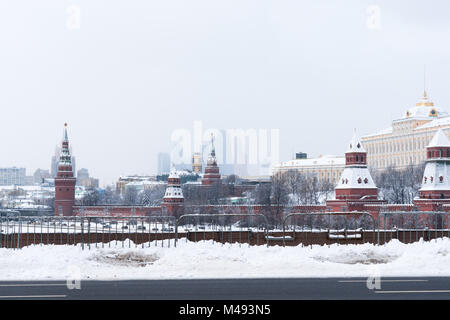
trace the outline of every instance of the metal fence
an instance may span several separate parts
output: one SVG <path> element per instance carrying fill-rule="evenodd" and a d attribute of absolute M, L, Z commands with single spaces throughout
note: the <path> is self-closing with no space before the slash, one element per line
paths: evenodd
<path fill-rule="evenodd" d="M 102 217 L 22 217 L 0 217 L 0 247 L 17 249 L 32 244 L 47 244 L 74 245 L 81 244 L 82 248 L 94 246 L 111 246 L 111 242 L 121 243 L 122 247 L 130 247 L 133 241 L 135 248 L 140 244 L 143 248 L 145 243 L 164 246 L 165 244 L 170 247 L 171 241 L 174 237 L 175 218 L 170 216 Z"/>
<path fill-rule="evenodd" d="M 450 237 L 449 218 L 450 212 L 418 212 L 412 211 L 410 212 L 381 212 L 378 217 L 378 244 L 385 243 L 393 239 L 397 239 L 402 242 L 409 243 L 419 241 L 420 239 L 429 240 L 445 237 Z"/>
<path fill-rule="evenodd" d="M 376 244 L 383 244 L 393 239 L 406 243 L 412 243 L 422 238 L 427 241 L 443 237 L 450 237 L 449 218 L 450 213 L 444 212 L 380 212 L 376 220 L 369 212 L 344 212 L 286 213 L 282 221 L 282 230 L 270 229 L 267 217 L 259 213 L 207 213 L 185 214 L 176 219 L 172 216 L 100 217 L 68 217 L 40 216 L 32 217 L 14 216 L 0 217 L 0 248 L 10 248 L 17 249 L 34 244 L 79 245 L 83 248 L 102 247 L 116 245 L 124 247 L 165 246 L 176 246 L 178 240 L 184 237 L 188 241 L 200 241 L 209 240 L 220 243 L 246 243 L 250 245 L 296 245 L 329 244 L 333 243 L 344 244 L 370 242 Z"/>
<path fill-rule="evenodd" d="M 363 243 L 367 241 L 367 231 L 370 232 L 369 236 L 374 243 L 377 243 L 376 230 L 376 220 L 370 213 L 366 212 L 337 212 L 293 213 L 286 215 L 283 220 L 283 237 L 282 235 L 283 246 L 285 246 L 287 241 L 297 241 L 303 245 L 312 245 L 313 243 L 321 243 L 325 244 L 330 242 L 337 243 L 341 241 L 345 243 L 352 241 L 361 239 Z M 287 236 L 286 231 L 290 232 L 291 236 Z M 291 223 L 287 224 L 290 219 Z M 299 236 L 303 238 L 298 239 Z"/>
<path fill-rule="evenodd" d="M 179 229 L 182 225 L 186 234 L 186 241 L 214 240 L 212 241 L 223 243 L 228 242 L 232 243 L 236 242 L 240 244 L 245 243 L 258 245 L 263 243 L 268 244 L 267 239 L 268 222 L 266 217 L 261 214 L 232 213 L 222 214 L 208 214 L 188 214 L 180 216 L 175 225 L 175 247 L 179 236 Z"/>

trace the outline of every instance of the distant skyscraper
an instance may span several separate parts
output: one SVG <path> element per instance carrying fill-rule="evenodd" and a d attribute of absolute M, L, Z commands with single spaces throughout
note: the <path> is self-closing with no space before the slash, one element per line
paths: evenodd
<path fill-rule="evenodd" d="M 167 153 L 158 153 L 158 169 L 157 173 L 160 174 L 169 173 L 170 171 L 170 155 Z"/>
<path fill-rule="evenodd" d="M 33 175 L 33 183 L 38 184 L 39 184 L 43 183 L 44 179 L 52 178 L 51 174 L 50 174 L 49 170 L 45 170 L 41 169 L 38 168 Z"/>
<path fill-rule="evenodd" d="M 89 179 L 89 174 L 88 169 L 84 168 L 81 168 L 81 169 L 77 171 L 77 178 L 80 179 Z"/>
<path fill-rule="evenodd" d="M 192 171 L 196 173 L 202 173 L 202 156 L 200 152 L 197 152 L 193 154 L 192 163 Z"/>
<path fill-rule="evenodd" d="M 57 174 L 59 157 L 60 151 L 60 147 L 58 146 L 55 147 L 55 152 L 51 159 L 51 165 L 50 172 L 52 177 L 54 178 Z"/>

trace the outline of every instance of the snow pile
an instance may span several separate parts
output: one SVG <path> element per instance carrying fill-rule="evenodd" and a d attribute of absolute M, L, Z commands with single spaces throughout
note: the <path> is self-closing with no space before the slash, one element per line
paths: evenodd
<path fill-rule="evenodd" d="M 381 276 L 450 276 L 450 238 L 445 238 L 426 242 L 421 241 L 411 244 L 403 244 L 395 239 L 382 247 L 369 244 L 355 245 L 339 245 L 303 247 L 255 246 L 213 243 L 212 241 L 194 242 L 179 241 L 177 247 L 157 246 L 153 243 L 148 247 L 127 248 L 128 244 L 123 249 L 121 243 L 110 242 L 110 249 L 106 243 L 105 248 L 91 246 L 91 250 L 82 250 L 81 246 L 35 245 L 18 250 L 0 248 L 0 280 L 18 280 L 73 279 L 73 270 L 78 270 L 82 279 L 165 279 L 188 278 L 238 278 L 285 277 L 366 277 L 376 272 Z"/>

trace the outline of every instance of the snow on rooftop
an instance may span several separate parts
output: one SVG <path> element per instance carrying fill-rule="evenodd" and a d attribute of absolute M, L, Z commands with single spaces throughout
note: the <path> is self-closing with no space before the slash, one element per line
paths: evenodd
<path fill-rule="evenodd" d="M 130 182 L 125 185 L 130 186 L 135 186 L 152 185 L 159 185 L 166 184 L 166 182 L 162 181 L 157 181 L 146 180 L 142 181 L 136 181 Z"/>
<path fill-rule="evenodd" d="M 357 152 L 366 152 L 366 151 L 363 147 L 359 138 L 356 133 L 356 129 L 350 143 L 347 148 L 346 153 Z"/>
<path fill-rule="evenodd" d="M 364 168 L 350 167 L 352 168 L 345 168 L 341 176 L 335 189 L 350 189 L 348 188 L 357 189 L 372 189 L 377 188 L 372 178 L 368 169 Z"/>
<path fill-rule="evenodd" d="M 439 118 L 431 121 L 423 125 L 416 128 L 415 130 L 425 129 L 430 128 L 442 126 L 450 125 L 450 116 L 444 116 L 446 117 Z"/>
<path fill-rule="evenodd" d="M 439 127 L 439 129 L 434 136 L 430 142 L 427 147 L 448 147 L 450 146 L 450 142 L 445 133 Z"/>
<path fill-rule="evenodd" d="M 362 139 L 380 135 L 388 134 L 392 134 L 392 127 L 388 128 L 386 128 L 375 133 L 363 136 Z"/>
<path fill-rule="evenodd" d="M 436 107 L 432 101 L 428 97 L 425 91 L 423 97 L 418 101 L 414 107 L 408 109 L 402 118 L 395 121 L 399 121 L 411 119 L 418 119 L 422 120 L 423 119 L 438 118 L 448 116 L 448 113 L 440 107 Z"/>
<path fill-rule="evenodd" d="M 300 159 L 296 159 L 282 162 L 274 168 L 287 167 L 300 167 L 321 166 L 329 166 L 333 165 L 340 166 L 345 166 L 345 158 L 341 156 L 329 155 L 319 157 L 315 158 Z"/>

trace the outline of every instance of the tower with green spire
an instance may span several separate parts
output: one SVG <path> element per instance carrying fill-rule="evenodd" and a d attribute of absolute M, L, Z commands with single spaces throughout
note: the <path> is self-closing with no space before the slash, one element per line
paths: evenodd
<path fill-rule="evenodd" d="M 64 124 L 63 139 L 59 160 L 57 176 L 55 178 L 55 216 L 71 216 L 73 213 L 73 207 L 75 203 L 75 191 L 76 179 L 73 174 L 72 162 L 69 147 L 69 143 L 67 131 L 67 123 Z"/>

